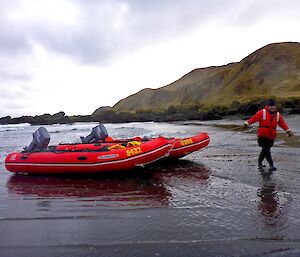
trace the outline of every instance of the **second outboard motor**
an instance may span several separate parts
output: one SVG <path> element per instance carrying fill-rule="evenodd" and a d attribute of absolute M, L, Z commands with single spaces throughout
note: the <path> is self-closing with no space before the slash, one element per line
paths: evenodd
<path fill-rule="evenodd" d="M 33 152 L 42 150 L 47 148 L 48 145 L 50 141 L 50 135 L 48 131 L 44 127 L 40 127 L 38 130 L 33 133 L 33 139 L 31 143 L 28 147 L 25 147 L 24 152 Z"/>
<path fill-rule="evenodd" d="M 104 141 L 108 136 L 108 133 L 104 125 L 102 124 L 99 125 L 93 128 L 91 133 L 86 137 L 81 137 L 82 144 L 83 143 L 87 143 L 96 142 L 100 140 Z"/>

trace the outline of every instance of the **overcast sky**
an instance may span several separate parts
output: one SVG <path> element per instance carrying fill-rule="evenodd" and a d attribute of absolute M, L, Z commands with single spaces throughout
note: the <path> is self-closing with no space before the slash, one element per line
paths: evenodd
<path fill-rule="evenodd" d="M 68 115 L 83 114 L 91 114 L 97 107 L 108 105 L 113 106 L 117 101 L 146 87 L 157 88 L 173 82 L 188 72 L 196 68 L 225 64 L 239 61 L 257 49 L 270 43 L 286 41 L 300 42 L 300 0 L 294 0 L 146 0 L 9 0 L 0 0 L 0 117 L 8 115 L 15 117 L 23 115 L 33 115 L 63 111 Z"/>

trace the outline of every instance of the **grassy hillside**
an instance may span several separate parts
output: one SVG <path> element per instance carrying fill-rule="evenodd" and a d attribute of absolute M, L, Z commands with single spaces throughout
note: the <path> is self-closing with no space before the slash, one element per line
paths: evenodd
<path fill-rule="evenodd" d="M 216 106 L 229 106 L 233 103 L 238 102 L 243 104 L 252 102 L 256 99 L 274 97 L 278 99 L 287 99 L 292 97 L 298 99 L 300 98 L 300 43 L 287 42 L 285 43 L 277 43 L 268 45 L 256 51 L 237 63 L 232 63 L 224 66 L 203 68 L 195 69 L 178 80 L 166 86 L 156 89 L 151 89 L 147 88 L 120 101 L 113 107 L 114 111 L 120 112 L 137 111 L 141 110 L 145 111 L 150 110 L 161 111 L 166 110 L 171 107 L 183 107 L 197 106 L 202 109 L 208 110 Z"/>
<path fill-rule="evenodd" d="M 99 107 L 92 115 L 67 117 L 63 112 L 54 115 L 46 114 L 38 116 L 24 116 L 17 118 L 12 118 L 8 116 L 0 118 L 0 124 L 14 124 L 27 122 L 33 124 L 47 124 L 80 122 L 84 121 L 115 122 L 144 121 L 204 120 L 211 119 L 220 119 L 227 115 L 252 115 L 263 105 L 263 100 L 271 97 L 277 99 L 280 105 L 287 113 L 300 114 L 300 43 L 289 42 L 268 45 L 251 54 L 239 62 L 217 67 L 211 67 L 195 69 L 173 83 L 157 89 L 151 89 L 147 88 L 118 102 L 114 107 Z"/>

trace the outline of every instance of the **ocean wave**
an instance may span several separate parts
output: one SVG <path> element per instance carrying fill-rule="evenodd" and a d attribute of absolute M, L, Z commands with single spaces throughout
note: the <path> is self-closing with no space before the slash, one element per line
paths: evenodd
<path fill-rule="evenodd" d="M 11 131 L 22 130 L 32 125 L 29 123 L 22 123 L 20 124 L 14 124 L 0 125 L 0 132 L 5 131 Z"/>

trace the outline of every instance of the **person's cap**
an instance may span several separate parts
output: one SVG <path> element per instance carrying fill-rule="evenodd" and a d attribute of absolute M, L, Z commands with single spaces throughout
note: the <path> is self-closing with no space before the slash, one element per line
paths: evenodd
<path fill-rule="evenodd" d="M 274 99 L 270 99 L 268 102 L 268 106 L 276 106 L 275 100 Z"/>

